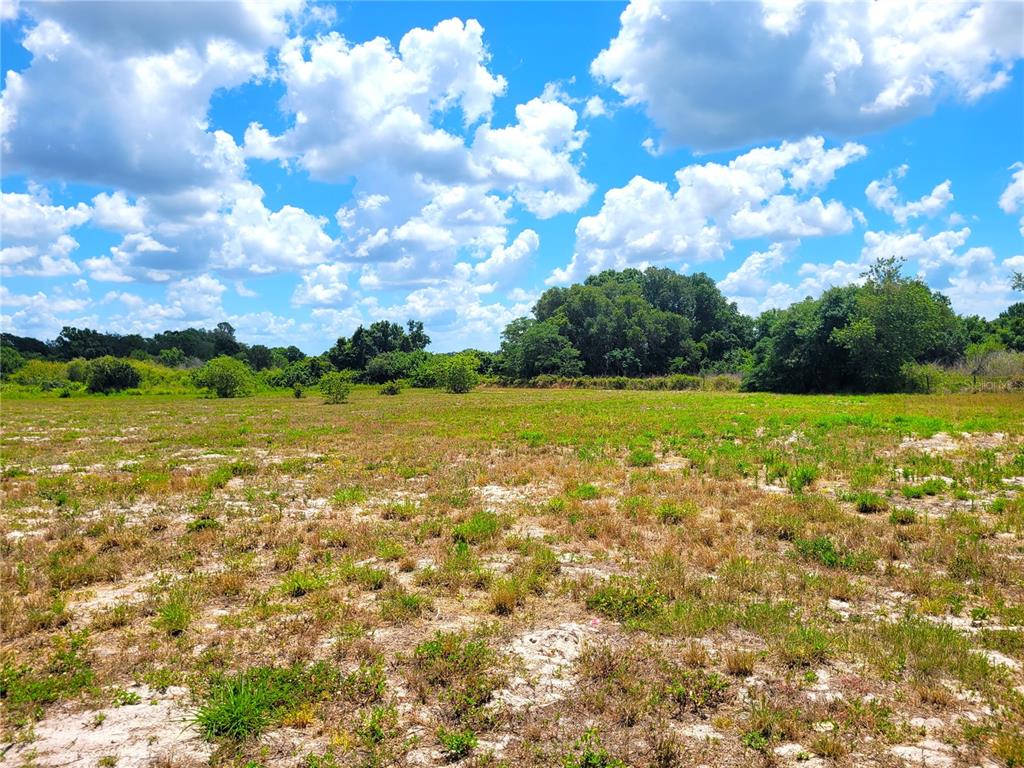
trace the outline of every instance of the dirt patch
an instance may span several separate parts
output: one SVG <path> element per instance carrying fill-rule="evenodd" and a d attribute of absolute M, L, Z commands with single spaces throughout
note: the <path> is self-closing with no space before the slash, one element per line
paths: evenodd
<path fill-rule="evenodd" d="M 30 762 L 34 766 L 53 768 L 68 766 L 97 766 L 103 758 L 116 758 L 117 768 L 148 768 L 163 759 L 173 759 L 177 767 L 206 764 L 213 749 L 190 725 L 188 711 L 183 702 L 188 692 L 183 688 L 169 688 L 165 694 L 159 694 L 143 686 L 132 691 L 140 697 L 140 703 L 88 712 L 71 712 L 66 709 L 55 709 L 46 719 L 34 725 L 35 740 L 8 748 L 6 755 L 8 760 Z"/>
<path fill-rule="evenodd" d="M 544 706 L 562 700 L 574 686 L 570 668 L 582 651 L 586 641 L 596 636 L 596 627 L 572 622 L 552 628 L 533 630 L 517 637 L 509 644 L 508 651 L 517 657 L 521 664 L 521 673 L 512 678 L 507 687 L 495 693 L 494 700 L 513 709 Z"/>

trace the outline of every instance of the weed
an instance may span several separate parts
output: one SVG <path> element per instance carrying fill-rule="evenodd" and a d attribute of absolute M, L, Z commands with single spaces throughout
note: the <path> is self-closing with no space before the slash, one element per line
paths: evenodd
<path fill-rule="evenodd" d="M 649 620 L 661 615 L 665 607 L 666 599 L 653 582 L 645 579 L 630 579 L 623 577 L 613 577 L 608 583 L 596 589 L 587 597 L 586 602 L 588 608 L 625 623 Z"/>
<path fill-rule="evenodd" d="M 452 762 L 459 760 L 469 755 L 478 743 L 476 735 L 470 730 L 451 730 L 441 727 L 436 734 L 441 746 L 442 753 L 447 761 Z"/>

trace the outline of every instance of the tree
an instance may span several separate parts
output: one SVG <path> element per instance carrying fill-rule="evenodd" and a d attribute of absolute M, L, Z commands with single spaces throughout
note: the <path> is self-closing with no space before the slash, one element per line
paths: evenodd
<path fill-rule="evenodd" d="M 858 371 L 861 388 L 873 391 L 892 391 L 900 387 L 900 370 L 906 363 L 939 358 L 939 351 L 949 355 L 948 337 L 955 335 L 958 324 L 947 299 L 934 293 L 920 280 L 904 278 L 901 273 L 903 260 L 891 257 L 879 260 L 865 274 L 867 281 L 857 294 L 857 305 L 851 322 L 847 326 L 833 331 L 832 338 L 849 352 L 851 365 Z"/>
<path fill-rule="evenodd" d="M 260 371 L 271 367 L 273 360 L 271 349 L 263 345 L 254 345 L 246 348 L 245 355 L 247 360 L 251 368 L 255 371 Z"/>
<path fill-rule="evenodd" d="M 423 323 L 409 320 L 407 324 L 408 333 L 399 324 L 386 321 L 378 321 L 365 328 L 361 325 L 357 327 L 351 338 L 340 337 L 327 355 L 337 369 L 364 370 L 371 359 L 379 355 L 390 352 L 414 352 L 421 351 L 429 344 L 430 339 L 423 331 Z"/>
<path fill-rule="evenodd" d="M 142 379 L 138 370 L 129 362 L 109 356 L 104 356 L 90 361 L 86 368 L 86 382 L 88 390 L 95 393 L 107 393 L 137 387 Z"/>
<path fill-rule="evenodd" d="M 192 374 L 192 380 L 195 386 L 212 391 L 218 398 L 230 398 L 251 395 L 255 390 L 255 382 L 250 368 L 244 363 L 232 357 L 222 355 L 209 361 Z"/>
<path fill-rule="evenodd" d="M 542 374 L 572 377 L 582 375 L 583 364 L 579 353 L 567 338 L 559 333 L 557 326 L 551 322 L 538 322 L 530 318 L 520 318 L 511 322 L 502 333 L 499 370 L 504 376 L 514 379 L 529 379 Z"/>
<path fill-rule="evenodd" d="M 160 349 L 158 356 L 160 363 L 168 367 L 179 367 L 185 364 L 186 358 L 182 350 L 176 347 L 164 349 Z"/>
<path fill-rule="evenodd" d="M 326 374 L 320 379 L 319 388 L 325 399 L 325 403 L 330 404 L 338 404 L 344 402 L 347 398 L 351 390 L 351 384 L 348 378 L 342 372 L 331 372 Z"/>

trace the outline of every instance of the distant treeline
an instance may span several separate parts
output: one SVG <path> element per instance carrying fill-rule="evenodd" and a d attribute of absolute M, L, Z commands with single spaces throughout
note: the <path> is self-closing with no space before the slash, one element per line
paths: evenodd
<path fill-rule="evenodd" d="M 930 375 L 922 366 L 956 366 L 964 376 L 995 375 L 1024 386 L 1024 303 L 1015 303 L 993 321 L 956 315 L 946 297 L 902 273 L 902 261 L 885 258 L 870 268 L 861 284 L 830 289 L 821 296 L 751 318 L 738 311 L 706 274 L 684 275 L 669 269 L 605 271 L 570 287 L 549 289 L 540 296 L 530 317 L 515 319 L 504 329 L 499 351 L 466 350 L 455 356 L 479 375 L 506 383 L 536 386 L 596 386 L 686 389 L 717 375 L 715 389 L 740 380 L 744 389 L 789 392 L 878 391 L 919 390 Z M 308 356 L 296 347 L 251 346 L 237 340 L 231 324 L 221 323 L 214 328 L 165 331 L 150 338 L 66 327 L 50 342 L 0 333 L 0 370 L 7 379 L 33 360 L 68 363 L 106 358 L 124 358 L 174 369 L 195 369 L 212 359 L 227 358 L 241 361 L 268 387 L 313 387 L 327 372 L 344 371 L 352 380 L 375 384 L 402 380 L 414 386 L 434 386 L 454 356 L 426 352 L 430 340 L 421 321 L 409 320 L 405 326 L 384 320 L 360 327 L 319 356 Z M 37 375 L 23 374 L 21 383 L 36 384 L 57 370 L 37 367 Z M 650 379 L 649 385 L 627 383 L 636 379 Z M 1014 287 L 1024 290 L 1019 274 Z"/>

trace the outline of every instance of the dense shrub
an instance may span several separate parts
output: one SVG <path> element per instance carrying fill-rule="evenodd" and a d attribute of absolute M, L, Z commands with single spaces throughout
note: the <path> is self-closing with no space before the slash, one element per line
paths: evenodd
<path fill-rule="evenodd" d="M 345 402 L 351 390 L 351 384 L 347 376 L 340 372 L 332 372 L 324 375 L 320 380 L 319 386 L 327 404 L 337 404 Z"/>
<path fill-rule="evenodd" d="M 12 347 L 4 345 L 0 345 L 0 376 L 5 378 L 21 369 L 25 364 L 25 359 L 19 352 Z"/>
<path fill-rule="evenodd" d="M 375 356 L 367 364 L 366 368 L 361 377 L 362 380 L 369 383 L 380 384 L 398 379 L 408 378 L 427 358 L 427 353 L 420 351 L 407 352 L 403 351 L 390 351 Z"/>
<path fill-rule="evenodd" d="M 441 384 L 448 393 L 465 393 L 471 391 L 479 382 L 479 376 L 477 372 L 477 361 L 475 357 L 460 354 L 447 358 L 443 371 Z"/>
<path fill-rule="evenodd" d="M 246 364 L 234 358 L 226 356 L 221 356 L 211 360 L 192 373 L 192 380 L 195 386 L 212 391 L 218 398 L 229 398 L 250 395 L 255 391 L 255 381 L 252 372 Z"/>
<path fill-rule="evenodd" d="M 141 374 L 130 362 L 109 356 L 104 356 L 90 361 L 86 367 L 86 383 L 89 391 L 105 393 L 138 387 L 141 380 Z"/>

